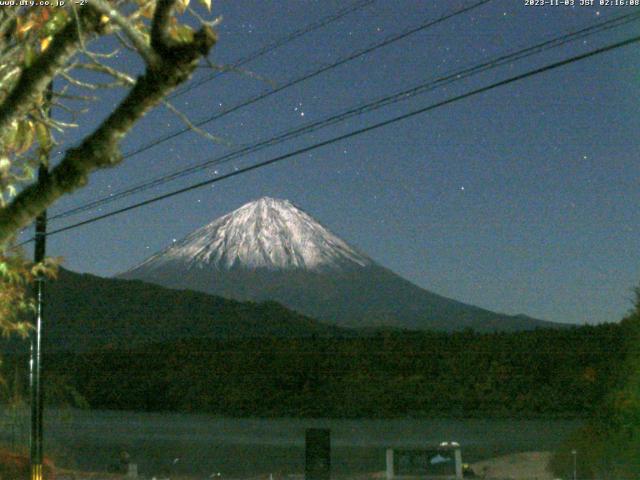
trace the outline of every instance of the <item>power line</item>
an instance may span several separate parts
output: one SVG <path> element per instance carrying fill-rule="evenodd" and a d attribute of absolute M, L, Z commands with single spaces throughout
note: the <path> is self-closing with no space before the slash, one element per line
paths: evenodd
<path fill-rule="evenodd" d="M 393 43 L 403 39 L 413 34 L 436 25 L 454 17 L 470 11 L 492 1 L 493 0 L 481 0 L 471 5 L 462 8 L 433 20 L 429 20 L 416 27 L 413 27 L 404 31 L 399 34 L 389 36 L 381 41 L 363 49 L 350 54 L 328 65 L 319 68 L 311 72 L 294 79 L 276 88 L 243 101 L 216 114 L 215 114 L 193 124 L 197 127 L 201 127 L 206 124 L 277 93 L 323 73 L 334 69 L 353 60 Z M 158 138 L 146 144 L 131 151 L 126 153 L 123 157 L 125 159 L 136 155 L 167 141 L 177 137 L 192 130 L 189 126 Z"/>
<path fill-rule="evenodd" d="M 252 104 L 299 83 L 316 76 L 385 46 L 400 40 L 420 31 L 429 28 L 454 17 L 470 11 L 492 1 L 493 0 L 482 0 L 473 4 L 454 11 L 448 14 L 442 16 L 434 20 L 428 20 L 416 27 L 412 27 L 403 31 L 399 34 L 395 34 L 387 37 L 381 41 L 353 53 L 334 62 L 288 82 L 275 89 L 256 96 L 242 102 L 198 122 L 194 123 L 195 127 L 200 127 L 205 124 L 220 118 L 239 109 Z M 192 130 L 186 126 L 185 128 L 157 138 L 146 144 L 132 151 L 128 152 L 123 155 L 123 159 L 129 158 Z M 57 218 L 70 215 L 70 212 L 64 212 L 51 218 Z"/>
<path fill-rule="evenodd" d="M 640 11 L 610 19 L 560 36 L 514 52 L 504 54 L 476 65 L 458 70 L 417 86 L 347 110 L 319 121 L 308 123 L 299 127 L 228 153 L 171 173 L 143 182 L 89 203 L 65 211 L 50 218 L 51 220 L 63 218 L 95 208 L 197 172 L 214 165 L 218 165 L 277 144 L 340 122 L 350 118 L 412 97 L 489 70 L 563 45 L 637 20 L 640 16 Z"/>
<path fill-rule="evenodd" d="M 215 178 L 193 184 L 189 186 L 107 213 L 48 232 L 47 236 L 67 231 L 123 213 L 190 191 L 206 186 L 255 170 L 277 163 L 300 154 L 309 152 L 328 145 L 390 125 L 479 94 L 487 92 L 495 89 L 554 69 L 635 43 L 640 42 L 640 35 L 632 38 L 619 42 L 529 71 L 509 78 L 427 106 L 357 130 L 317 143 L 229 173 Z M 18 245 L 23 245 L 34 239 L 30 239 Z"/>
<path fill-rule="evenodd" d="M 377 0 L 365 0 L 343 9 L 291 33 L 284 37 L 254 52 L 232 64 L 229 70 L 217 72 L 203 79 L 192 82 L 188 86 L 169 95 L 167 99 L 172 99 L 185 93 L 226 73 L 226 71 L 235 69 L 244 65 L 276 49 L 289 43 L 298 38 L 323 27 L 369 5 L 373 4 Z M 141 152 L 127 152 L 122 158 L 127 158 Z"/>
<path fill-rule="evenodd" d="M 369 5 L 373 4 L 376 0 L 364 0 L 346 8 L 295 31 L 280 39 L 254 52 L 232 64 L 232 69 L 240 67 L 274 50 L 291 42 L 296 39 L 313 31 L 319 29 Z M 192 82 L 187 86 L 171 94 L 168 98 L 174 98 L 190 91 L 216 78 L 225 72 L 216 72 L 202 79 Z"/>

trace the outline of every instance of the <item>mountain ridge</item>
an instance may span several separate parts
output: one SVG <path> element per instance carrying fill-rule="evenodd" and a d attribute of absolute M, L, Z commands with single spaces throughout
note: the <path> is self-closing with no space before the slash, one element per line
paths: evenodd
<path fill-rule="evenodd" d="M 275 302 L 240 302 L 196 291 L 171 289 L 137 280 L 126 280 L 101 277 L 60 268 L 58 278 L 47 282 L 45 293 L 46 314 L 48 319 L 44 339 L 46 351 L 66 350 L 84 351 L 107 346 L 129 349 L 140 345 L 184 339 L 211 339 L 303 337 L 314 336 L 350 336 L 353 332 L 320 322 L 292 311 Z M 28 347 L 27 342 L 13 340 L 11 349 Z"/>
<path fill-rule="evenodd" d="M 536 319 L 520 314 L 515 316 L 497 313 L 442 296 L 417 286 L 377 263 L 340 238 L 289 201 L 266 197 L 246 204 L 202 227 L 118 277 L 125 279 L 138 279 L 170 288 L 185 288 L 239 300 L 276 301 L 300 313 L 322 321 L 349 328 L 362 328 L 386 326 L 418 330 L 432 329 L 454 331 L 469 328 L 479 331 L 512 331 L 561 326 L 556 323 Z"/>

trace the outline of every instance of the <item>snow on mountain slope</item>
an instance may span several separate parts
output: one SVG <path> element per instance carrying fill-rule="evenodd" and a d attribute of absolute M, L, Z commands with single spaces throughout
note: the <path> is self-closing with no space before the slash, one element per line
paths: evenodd
<path fill-rule="evenodd" d="M 313 318 L 341 326 L 361 328 L 388 326 L 418 330 L 431 329 L 450 331 L 472 328 L 479 331 L 518 330 L 549 326 L 547 322 L 521 317 L 504 315 L 453 300 L 421 288 L 378 264 L 349 245 L 290 202 L 266 197 L 247 204 L 199 229 L 119 277 L 144 281 L 170 288 L 192 290 L 239 300 L 263 301 L 272 300 Z"/>
<path fill-rule="evenodd" d="M 280 270 L 301 269 L 313 271 L 339 270 L 348 265 L 364 267 L 374 263 L 368 257 L 358 252 L 303 211 L 288 201 L 266 197 L 251 202 L 197 230 L 163 251 L 151 257 L 132 270 L 154 270 L 176 262 L 191 268 L 215 267 L 220 270 L 230 270 L 235 268 Z"/>

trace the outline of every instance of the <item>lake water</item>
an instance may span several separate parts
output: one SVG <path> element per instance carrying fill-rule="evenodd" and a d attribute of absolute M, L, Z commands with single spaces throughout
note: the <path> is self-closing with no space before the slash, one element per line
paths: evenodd
<path fill-rule="evenodd" d="M 464 463 L 510 452 L 553 449 L 581 422 L 570 420 L 462 420 L 440 419 L 348 420 L 322 419 L 239 419 L 193 414 L 174 414 L 71 410 L 66 412 L 50 411 L 45 415 L 45 452 L 56 460 L 59 465 L 87 470 L 105 471 L 117 463 L 120 451 L 126 450 L 139 466 L 139 471 L 146 476 L 176 473 L 201 475 L 204 479 L 219 471 L 222 477 L 276 473 L 299 473 L 304 471 L 304 437 L 306 428 L 327 428 L 331 429 L 332 469 L 336 474 L 383 471 L 386 447 L 416 448 L 434 446 L 443 441 L 456 441 L 461 443 Z M 10 432 L 6 429 L 0 433 L 0 440 L 8 444 Z"/>

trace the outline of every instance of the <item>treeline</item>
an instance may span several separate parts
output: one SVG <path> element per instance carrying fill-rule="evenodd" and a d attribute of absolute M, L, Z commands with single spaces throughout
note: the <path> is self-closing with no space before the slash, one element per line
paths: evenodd
<path fill-rule="evenodd" d="M 584 479 L 594 479 L 637 480 L 640 476 L 640 347 L 640 288 L 637 287 L 635 308 L 618 326 L 620 337 L 624 339 L 621 348 L 625 356 L 616 366 L 613 385 L 596 406 L 594 412 L 583 426 L 571 435 L 555 453 L 550 463 L 551 469 L 555 476 L 567 478 L 571 476 Z"/>
<path fill-rule="evenodd" d="M 161 411 L 205 412 L 231 416 L 393 417 L 404 416 L 470 416 L 565 417 L 590 415 L 612 386 L 623 357 L 623 342 L 618 325 L 608 324 L 567 329 L 508 333 L 477 334 L 470 331 L 456 334 L 433 333 L 382 332 L 354 338 L 260 338 L 217 340 L 181 340 L 126 349 L 109 347 L 86 353 L 58 353 L 45 358 L 48 374 L 64 378 L 71 388 L 80 393 L 92 408 Z"/>

